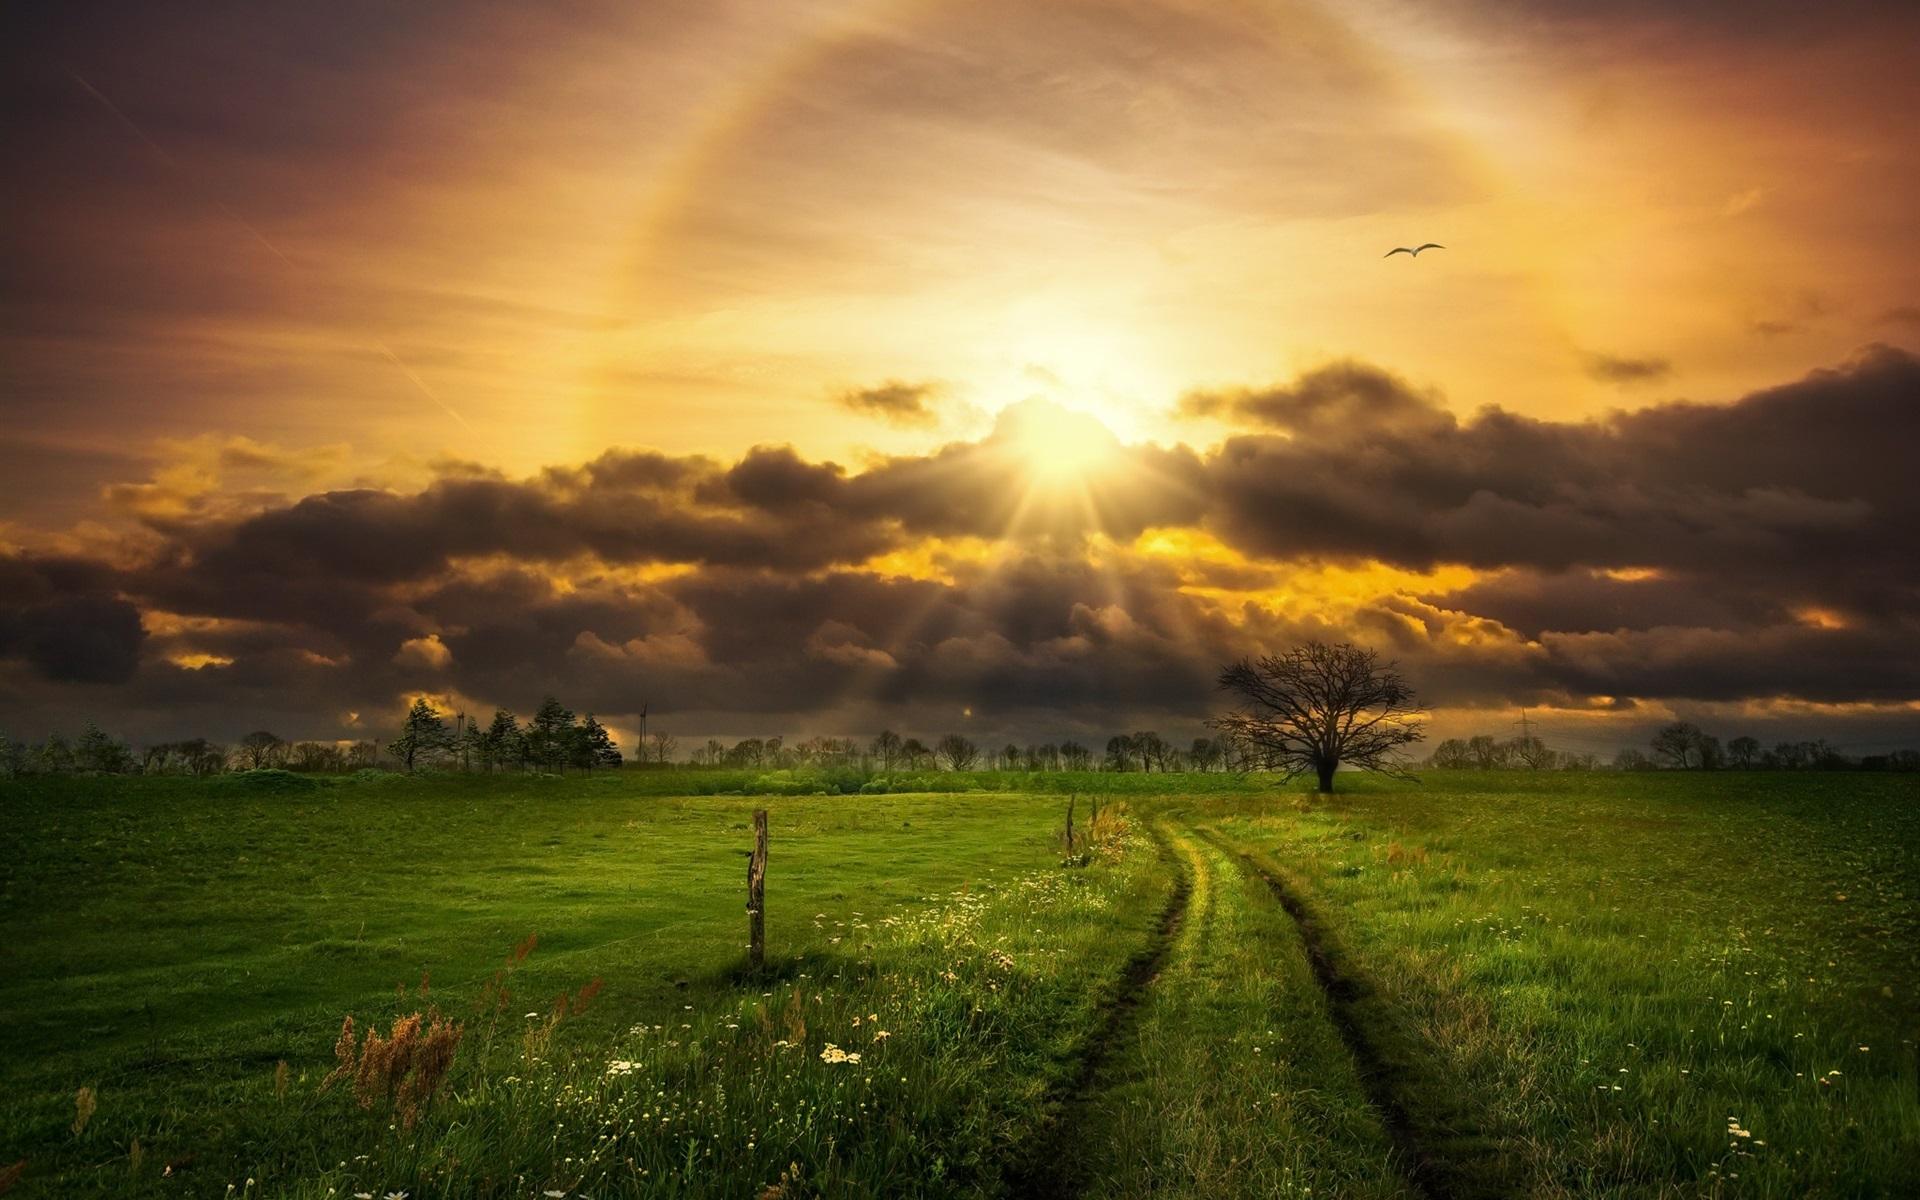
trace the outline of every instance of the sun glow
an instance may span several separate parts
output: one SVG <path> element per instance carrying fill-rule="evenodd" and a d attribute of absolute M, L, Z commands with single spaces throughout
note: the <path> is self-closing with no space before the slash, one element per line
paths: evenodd
<path fill-rule="evenodd" d="M 1054 491 L 1083 486 L 1090 478 L 1117 467 L 1122 460 L 1120 441 L 1098 417 L 1044 400 L 1033 399 L 1008 406 L 1000 414 L 992 437 L 1017 457 L 1035 489 Z"/>

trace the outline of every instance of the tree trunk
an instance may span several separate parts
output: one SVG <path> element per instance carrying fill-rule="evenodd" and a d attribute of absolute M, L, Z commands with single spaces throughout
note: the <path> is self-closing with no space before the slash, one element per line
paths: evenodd
<path fill-rule="evenodd" d="M 1335 761 L 1316 764 L 1319 794 L 1330 794 L 1334 792 L 1333 782 L 1338 763 Z"/>

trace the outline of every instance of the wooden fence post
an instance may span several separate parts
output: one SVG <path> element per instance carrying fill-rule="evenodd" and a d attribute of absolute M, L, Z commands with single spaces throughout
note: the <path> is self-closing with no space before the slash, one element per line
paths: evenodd
<path fill-rule="evenodd" d="M 747 872 L 748 897 L 747 905 L 750 921 L 750 966 L 757 971 L 764 966 L 764 884 L 768 851 L 768 812 L 763 809 L 753 813 L 755 844 L 748 861 Z"/>
<path fill-rule="evenodd" d="M 1065 835 L 1066 852 L 1070 857 L 1074 850 L 1074 835 L 1073 822 L 1076 794 L 1070 794 L 1069 803 L 1066 816 Z"/>

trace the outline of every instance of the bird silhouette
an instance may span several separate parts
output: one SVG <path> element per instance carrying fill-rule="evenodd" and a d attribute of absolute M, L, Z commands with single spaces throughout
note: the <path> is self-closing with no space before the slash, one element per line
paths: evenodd
<path fill-rule="evenodd" d="M 1427 249 L 1446 248 L 1442 245 L 1437 243 L 1425 243 L 1419 246 L 1411 248 L 1405 247 L 1396 247 L 1382 257 L 1390 257 L 1395 254 L 1406 253 L 1415 257 L 1422 251 Z"/>

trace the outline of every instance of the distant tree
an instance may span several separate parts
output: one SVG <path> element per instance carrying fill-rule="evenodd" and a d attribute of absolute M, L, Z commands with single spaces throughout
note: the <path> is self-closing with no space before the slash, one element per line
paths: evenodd
<path fill-rule="evenodd" d="M 33 768 L 36 773 L 49 774 L 61 774 L 70 773 L 76 769 L 76 761 L 72 746 L 63 736 L 53 732 L 36 748 L 32 756 Z"/>
<path fill-rule="evenodd" d="M 1655 765 L 1645 753 L 1635 748 L 1630 747 L 1619 750 L 1614 757 L 1613 766 L 1616 770 L 1628 771 L 1649 770 Z"/>
<path fill-rule="evenodd" d="M 404 766 L 409 773 L 430 760 L 434 755 L 450 751 L 453 747 L 453 737 L 440 714 L 425 697 L 417 697 L 404 718 L 399 736 L 389 743 L 388 749 Z"/>
<path fill-rule="evenodd" d="M 1103 770 L 1124 772 L 1129 769 L 1133 758 L 1133 739 L 1127 735 L 1116 735 L 1108 739 L 1103 764 Z"/>
<path fill-rule="evenodd" d="M 1249 744 L 1261 765 L 1291 778 L 1312 771 L 1322 794 L 1332 792 L 1336 770 L 1344 763 L 1388 774 L 1403 775 L 1399 751 L 1423 738 L 1413 691 L 1391 663 L 1382 664 L 1373 650 L 1348 644 L 1329 645 L 1313 641 L 1280 655 L 1236 662 L 1223 669 L 1219 686 L 1237 699 L 1241 707 L 1209 723 Z"/>
<path fill-rule="evenodd" d="M 1467 739 L 1466 748 L 1472 766 L 1484 770 L 1503 768 L 1507 765 L 1509 751 L 1506 745 L 1490 735 L 1480 734 Z"/>
<path fill-rule="evenodd" d="M 88 721 L 74 747 L 73 755 L 75 766 L 78 770 L 91 773 L 114 774 L 126 773 L 134 768 L 135 760 L 129 748 L 100 729 L 93 722 Z"/>
<path fill-rule="evenodd" d="M 518 767 L 525 760 L 525 746 L 524 737 L 516 717 L 507 710 L 497 708 L 489 723 L 479 736 L 478 757 L 483 770 Z"/>
<path fill-rule="evenodd" d="M 291 769 L 304 772 L 327 772 L 343 770 L 346 764 L 346 752 L 339 746 L 329 742 L 303 741 L 295 743 L 289 748 L 288 763 Z"/>
<path fill-rule="evenodd" d="M 671 734 L 664 732 L 656 732 L 650 736 L 652 760 L 657 764 L 666 765 L 672 761 L 677 749 L 677 739 Z"/>
<path fill-rule="evenodd" d="M 1431 766 L 1440 769 L 1460 769 L 1474 765 L 1474 759 L 1465 740 L 1458 738 L 1447 738 L 1436 745 L 1429 759 Z"/>
<path fill-rule="evenodd" d="M 947 769 L 954 771 L 964 771 L 973 767 L 979 756 L 978 747 L 971 741 L 960 734 L 947 734 L 937 743 L 936 752 L 938 759 L 946 765 Z"/>
<path fill-rule="evenodd" d="M 1716 736 L 1702 732 L 1696 742 L 1696 752 L 1698 759 L 1698 765 L 1701 769 L 1710 770 L 1721 769 L 1725 764 L 1725 752 L 1721 742 Z"/>
<path fill-rule="evenodd" d="M 374 769 L 380 765 L 380 748 L 378 742 L 368 739 L 363 739 L 354 742 L 346 751 L 349 765 L 356 769 Z"/>
<path fill-rule="evenodd" d="M 1135 733 L 1128 739 L 1134 756 L 1141 766 L 1142 772 L 1151 772 L 1158 766 L 1164 768 L 1165 744 L 1156 731 L 1141 731 Z"/>
<path fill-rule="evenodd" d="M 260 730 L 245 735 L 236 746 L 236 755 L 242 767 L 248 769 L 261 769 L 283 765 L 288 749 L 288 743 L 270 731 Z"/>
<path fill-rule="evenodd" d="M 1214 740 L 1206 737 L 1198 737 L 1193 739 L 1188 752 L 1188 761 L 1193 770 L 1204 773 L 1212 771 L 1218 764 L 1220 759 L 1220 748 Z"/>
<path fill-rule="evenodd" d="M 1071 771 L 1084 771 L 1089 769 L 1092 759 L 1092 753 L 1088 748 L 1075 741 L 1069 740 L 1062 743 L 1059 748 L 1060 760 L 1064 768 Z"/>
<path fill-rule="evenodd" d="M 573 713 L 552 696 L 546 696 L 525 730 L 526 753 L 529 760 L 547 770 L 556 771 L 563 770 L 568 761 L 575 726 Z"/>
<path fill-rule="evenodd" d="M 1706 735 L 1698 726 L 1688 722 L 1675 722 L 1661 728 L 1653 736 L 1649 744 L 1657 759 L 1677 769 L 1695 769 L 1704 765 Z"/>
<path fill-rule="evenodd" d="M 568 740 L 572 765 L 590 772 L 597 767 L 619 767 L 623 758 L 608 730 L 597 721 L 593 714 L 587 714 L 578 725 L 569 730 Z"/>
<path fill-rule="evenodd" d="M 902 754 L 903 740 L 899 734 L 888 729 L 880 732 L 871 742 L 871 752 L 878 761 L 883 771 L 892 771 L 899 762 Z"/>
<path fill-rule="evenodd" d="M 1553 767 L 1556 755 L 1540 738 L 1529 735 L 1511 739 L 1506 747 L 1508 761 L 1516 763 L 1527 769 L 1538 770 Z"/>
<path fill-rule="evenodd" d="M 1762 748 L 1758 740 L 1750 736 L 1743 735 L 1730 740 L 1726 747 L 1728 764 L 1737 769 L 1744 769 L 1755 765 L 1760 759 Z"/>

